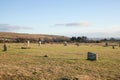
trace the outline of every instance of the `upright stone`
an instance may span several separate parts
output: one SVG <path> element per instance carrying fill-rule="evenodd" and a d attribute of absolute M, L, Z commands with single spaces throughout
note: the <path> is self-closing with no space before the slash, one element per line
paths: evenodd
<path fill-rule="evenodd" d="M 41 46 L 41 41 L 39 41 L 38 44 L 38 46 Z"/>
<path fill-rule="evenodd" d="M 27 47 L 31 46 L 30 45 L 29 46 L 30 42 L 28 39 L 27 43 Z"/>
<path fill-rule="evenodd" d="M 120 42 L 118 46 L 120 47 Z"/>
<path fill-rule="evenodd" d="M 21 49 L 30 49 L 31 48 L 30 45 L 30 41 L 29 40 L 25 42 L 24 46 L 21 47 Z"/>
<path fill-rule="evenodd" d="M 87 56 L 87 60 L 97 60 L 97 57 L 95 53 L 89 52 L 88 52 Z"/>
<path fill-rule="evenodd" d="M 65 40 L 64 42 L 64 46 L 67 46 L 67 42 Z"/>
<path fill-rule="evenodd" d="M 115 49 L 115 47 L 116 46 L 112 45 L 112 49 Z"/>
<path fill-rule="evenodd" d="M 108 42 L 106 42 L 105 45 L 106 48 L 108 46 Z"/>
<path fill-rule="evenodd" d="M 7 46 L 4 42 L 3 49 L 3 51 L 7 51 Z"/>
<path fill-rule="evenodd" d="M 76 46 L 80 46 L 80 44 L 78 43 L 76 43 Z"/>

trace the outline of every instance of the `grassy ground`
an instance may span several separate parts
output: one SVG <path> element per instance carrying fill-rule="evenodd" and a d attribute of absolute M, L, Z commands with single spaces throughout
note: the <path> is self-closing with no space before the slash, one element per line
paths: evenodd
<path fill-rule="evenodd" d="M 104 47 L 99 45 L 95 45 L 91 44 L 87 45 L 83 44 L 78 47 L 74 45 L 70 44 L 72 45 L 65 46 L 61 44 L 46 44 L 39 46 L 36 44 L 31 44 L 31 49 L 21 49 L 21 46 L 23 46 L 23 44 L 7 44 L 8 46 L 8 51 L 4 52 L 2 50 L 2 44 L 0 44 L 1 49 L 0 52 L 0 80 L 62 80 L 62 78 L 67 78 L 71 80 L 80 80 L 120 80 L 120 48 L 118 47 L 117 46 L 114 50 L 110 47 Z M 93 52 L 97 54 L 98 56 L 98 60 L 96 61 L 90 61 L 86 60 L 87 58 L 87 52 Z M 49 57 L 44 57 L 44 55 L 46 55 Z"/>

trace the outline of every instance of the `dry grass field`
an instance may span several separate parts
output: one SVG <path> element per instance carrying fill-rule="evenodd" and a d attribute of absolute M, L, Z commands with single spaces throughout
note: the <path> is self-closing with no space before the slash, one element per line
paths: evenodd
<path fill-rule="evenodd" d="M 120 48 L 118 47 L 117 46 L 114 50 L 110 47 L 104 47 L 98 44 L 99 45 L 91 44 L 82 44 L 79 46 L 78 46 L 71 44 L 67 45 L 69 46 L 65 46 L 62 44 L 44 44 L 40 46 L 37 45 L 39 44 L 30 44 L 31 48 L 32 49 L 22 49 L 20 48 L 24 45 L 21 43 L 17 43 L 19 44 L 13 43 L 8 43 L 7 45 L 8 47 L 8 51 L 4 52 L 3 50 L 2 52 L 2 44 L 0 44 L 1 49 L 0 52 L 0 80 L 70 80 L 68 79 L 73 80 L 120 80 Z M 96 61 L 90 61 L 86 60 L 87 58 L 87 52 L 93 52 L 97 54 L 98 58 L 98 60 Z M 44 57 L 46 55 L 49 57 Z"/>

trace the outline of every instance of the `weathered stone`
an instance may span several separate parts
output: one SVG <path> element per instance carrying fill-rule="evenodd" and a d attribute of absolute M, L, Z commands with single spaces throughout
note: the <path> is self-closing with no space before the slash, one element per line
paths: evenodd
<path fill-rule="evenodd" d="M 105 45 L 106 48 L 108 46 L 108 42 L 106 42 Z"/>
<path fill-rule="evenodd" d="M 39 41 L 38 44 L 38 46 L 41 46 L 41 41 Z"/>
<path fill-rule="evenodd" d="M 44 57 L 48 57 L 48 55 L 44 55 Z"/>
<path fill-rule="evenodd" d="M 112 46 L 112 49 L 115 49 L 115 46 Z"/>
<path fill-rule="evenodd" d="M 64 45 L 65 46 L 67 46 L 67 42 L 65 40 Z"/>
<path fill-rule="evenodd" d="M 31 48 L 30 45 L 30 41 L 29 40 L 24 44 L 25 45 L 20 48 L 22 49 L 30 49 Z"/>
<path fill-rule="evenodd" d="M 76 46 L 80 46 L 80 44 L 78 43 L 76 43 Z"/>
<path fill-rule="evenodd" d="M 95 53 L 89 52 L 88 52 L 87 56 L 87 60 L 97 60 L 97 57 Z"/>
<path fill-rule="evenodd" d="M 71 80 L 68 78 L 60 78 L 62 79 L 58 79 L 61 80 Z"/>
<path fill-rule="evenodd" d="M 30 42 L 28 39 L 27 43 L 27 47 L 31 46 L 30 45 L 29 46 Z"/>
<path fill-rule="evenodd" d="M 7 46 L 4 42 L 3 49 L 3 51 L 7 51 Z"/>
<path fill-rule="evenodd" d="M 120 43 L 118 45 L 120 48 Z"/>

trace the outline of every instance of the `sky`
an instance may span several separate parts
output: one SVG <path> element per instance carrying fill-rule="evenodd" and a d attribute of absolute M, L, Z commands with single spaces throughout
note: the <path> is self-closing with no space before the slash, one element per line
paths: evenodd
<path fill-rule="evenodd" d="M 120 38 L 120 0 L 0 0 L 0 32 L 14 32 L 21 33 L 40 34 L 59 35 L 67 36 L 71 37 L 72 36 L 83 36 L 100 38 L 118 37 Z"/>

